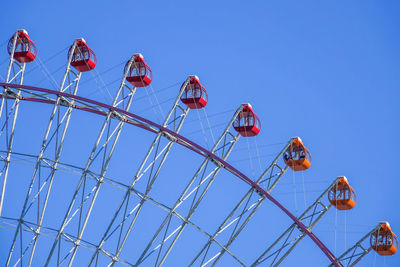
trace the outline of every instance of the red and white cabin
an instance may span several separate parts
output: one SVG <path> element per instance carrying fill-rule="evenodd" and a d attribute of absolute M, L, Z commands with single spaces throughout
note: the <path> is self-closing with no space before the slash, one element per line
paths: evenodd
<path fill-rule="evenodd" d="M 150 68 L 146 63 L 142 55 L 140 54 L 134 54 L 134 59 L 131 65 L 129 66 L 129 60 L 126 64 L 124 69 L 124 73 L 126 72 L 128 67 L 129 67 L 128 73 L 126 80 L 136 87 L 144 87 L 149 86 L 152 80 L 152 72 Z"/>
<path fill-rule="evenodd" d="M 259 117 L 254 113 L 252 106 L 248 103 L 244 104 L 242 104 L 242 110 L 241 110 L 233 124 L 234 129 L 242 136 L 245 137 L 249 137 L 258 135 L 261 129 L 261 125 Z"/>
<path fill-rule="evenodd" d="M 13 56 L 13 58 L 17 61 L 21 63 L 25 63 L 32 62 L 35 58 L 37 54 L 37 50 L 35 45 L 33 41 L 30 39 L 28 34 L 26 30 L 22 29 L 21 30 L 17 30 L 17 37 L 16 44 Z M 13 48 L 15 34 L 10 39 L 8 43 L 8 47 L 7 48 L 9 55 L 11 55 Z"/>
<path fill-rule="evenodd" d="M 198 109 L 203 108 L 207 105 L 208 99 L 208 95 L 206 90 L 201 84 L 198 77 L 196 75 L 195 75 L 188 76 L 190 80 L 186 86 L 184 91 L 181 97 L 181 101 L 189 107 L 189 108 L 194 109 Z"/>
<path fill-rule="evenodd" d="M 94 53 L 87 44 L 85 40 L 82 38 L 76 40 L 77 43 L 74 50 L 72 52 L 73 45 L 70 48 L 68 54 L 68 59 L 72 53 L 72 59 L 70 64 L 77 70 L 80 72 L 84 72 L 92 70 L 95 68 L 97 61 L 96 57 Z"/>

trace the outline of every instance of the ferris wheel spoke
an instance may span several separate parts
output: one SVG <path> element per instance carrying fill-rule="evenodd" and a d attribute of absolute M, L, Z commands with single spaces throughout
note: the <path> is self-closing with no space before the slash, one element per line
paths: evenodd
<path fill-rule="evenodd" d="M 72 265 L 79 246 L 80 241 L 84 232 L 102 184 L 106 174 L 107 169 L 117 143 L 125 121 L 125 116 L 122 115 L 110 110 L 107 115 L 100 130 L 99 134 L 87 161 L 85 169 L 82 171 L 81 178 L 75 190 L 74 194 L 67 210 L 60 228 L 59 233 L 49 253 L 46 263 L 48 265 L 57 244 L 57 241 L 60 236 L 61 231 L 62 233 L 79 209 L 80 214 L 78 224 L 78 237 L 71 251 L 69 266 Z M 128 111 L 132 103 L 133 97 L 136 91 L 136 87 L 131 87 L 125 82 L 128 75 L 128 70 L 125 70 L 125 72 L 118 90 L 111 106 L 115 108 L 120 108 L 125 111 Z M 95 161 L 101 153 L 103 151 L 101 159 L 99 157 L 101 168 L 100 175 L 96 178 L 97 182 L 90 193 L 85 198 L 85 188 L 87 175 L 89 171 L 89 168 Z M 72 217 L 68 218 L 75 204 L 77 198 L 80 191 L 82 196 L 78 209 L 73 213 Z M 83 208 L 84 204 L 91 196 L 91 200 L 89 206 L 82 222 Z M 111 132 L 112 118 L 117 117 L 122 118 Z M 131 65 L 134 59 L 133 55 L 128 62 L 129 66 Z M 105 140 L 100 146 L 100 144 L 103 139 Z M 108 148 L 109 143 L 111 147 Z"/>
<path fill-rule="evenodd" d="M 144 200 L 148 197 L 154 183 L 165 161 L 174 142 L 174 139 L 167 133 L 163 132 L 163 133 L 158 134 L 153 144 L 158 140 L 156 148 L 154 155 L 153 163 L 157 158 L 157 153 L 159 145 L 161 141 L 161 136 L 164 135 L 169 141 L 165 148 L 167 148 L 162 157 L 156 168 L 154 168 L 155 164 L 149 164 L 149 168 L 151 165 L 151 169 L 145 188 L 145 195 L 138 205 L 134 215 L 125 233 L 121 234 L 126 220 L 124 219 L 120 228 L 120 237 L 118 238 L 116 254 L 118 256 L 121 252 L 125 244 L 128 237 L 131 232 L 136 221 L 142 209 L 145 202 Z M 170 111 L 164 123 L 164 127 L 172 126 L 173 131 L 179 132 L 183 124 L 185 118 L 189 110 L 189 108 L 184 109 L 178 105 L 178 101 L 179 101 L 189 81 L 189 77 L 182 86 L 178 96 L 173 107 Z M 139 180 L 145 171 L 141 172 L 145 162 L 149 158 L 146 156 L 145 160 L 142 164 L 137 173 L 131 185 L 133 187 Z M 147 155 L 154 149 L 154 145 L 152 145 Z M 173 118 L 171 122 L 170 118 L 173 113 Z"/>
<path fill-rule="evenodd" d="M 163 221 L 139 258 L 136 264 L 139 264 L 143 262 L 145 256 L 162 231 L 164 230 L 164 236 L 171 236 L 167 234 L 170 226 L 169 222 L 174 211 L 180 206 L 194 193 L 193 199 L 184 222 L 172 232 L 176 233 L 171 243 L 166 252 L 159 262 L 161 266 L 184 229 L 192 216 L 220 170 L 221 166 L 219 165 L 210 171 L 206 171 L 210 162 L 213 162 L 211 158 L 206 158 L 200 166 L 174 205 L 172 209 Z M 233 117 L 214 146 L 211 151 L 213 154 L 219 147 L 224 147 L 229 143 L 228 147 L 223 150 L 224 154 L 222 156 L 223 160 L 227 158 L 232 150 L 236 142 L 239 138 L 239 133 L 236 137 L 230 132 L 230 128 L 242 110 L 242 105 L 235 113 Z M 191 189 L 196 180 L 198 180 L 198 185 Z M 200 190 L 203 183 L 206 184 L 204 189 Z M 158 253 L 161 254 L 161 248 Z M 155 265 L 157 265 L 158 261 L 157 259 Z M 208 179 L 208 183 L 204 182 Z"/>
<path fill-rule="evenodd" d="M 8 175 L 10 158 L 11 154 L 14 137 L 15 127 L 18 113 L 19 105 L 19 97 L 21 93 L 19 89 L 16 90 L 8 87 L 4 87 L 3 96 L 1 100 L 0 113 L 0 119 L 5 105 L 6 107 L 5 113 L 6 113 L 5 123 L 6 131 L 6 140 L 7 154 L 3 171 L 0 175 L 0 179 L 2 175 L 3 177 L 2 185 L 0 195 L 0 215 L 1 217 Z M 6 77 L 5 83 L 13 83 L 17 84 L 22 85 L 26 66 L 26 63 L 19 63 L 14 57 L 15 52 L 17 47 L 17 41 L 19 41 L 19 33 L 18 31 L 13 35 L 12 45 L 12 49 L 10 55 L 10 61 Z M 7 97 L 11 97 L 13 99 L 13 103 L 12 107 L 8 110 L 8 101 Z M 11 126 L 10 128 L 9 124 L 9 118 L 13 115 Z M 15 71 L 16 68 L 19 71 Z M 3 128 L 1 131 L 3 132 Z"/>
<path fill-rule="evenodd" d="M 47 144 L 43 146 L 43 150 L 41 151 L 39 161 L 38 163 L 39 171 L 34 171 L 38 173 L 39 184 L 38 182 L 38 206 L 39 204 L 39 198 L 41 194 L 44 184 L 41 187 L 40 180 L 43 174 L 43 170 L 40 169 L 42 160 L 42 156 L 44 155 L 46 149 L 50 147 L 50 144 L 54 136 L 55 138 L 55 151 L 54 162 L 51 167 L 50 173 L 44 182 L 48 182 L 47 188 L 44 201 L 39 219 L 37 231 L 40 231 L 40 226 L 42 223 L 44 218 L 45 212 L 51 191 L 57 169 L 58 163 L 60 157 L 71 116 L 72 111 L 72 107 L 68 107 L 67 111 L 62 118 L 58 121 L 57 126 L 53 134 L 49 140 L 48 140 Z M 37 243 L 38 237 L 37 236 L 32 247 L 31 256 L 30 255 L 29 265 L 31 264 L 35 251 Z M 61 137 L 59 137 L 59 129 L 63 123 L 64 126 L 62 130 Z M 78 85 L 76 83 L 74 95 L 76 91 Z M 60 107 L 58 107 L 58 112 L 60 112 Z M 43 143 L 45 144 L 45 139 Z"/>
<path fill-rule="evenodd" d="M 299 229 L 296 224 L 292 224 L 277 240 L 262 253 L 252 265 L 253 266 L 263 263 L 268 259 L 272 259 L 271 265 L 276 266 L 280 264 L 295 247 L 305 236 L 306 234 Z M 323 198 L 326 197 L 333 187 L 334 188 L 339 182 L 339 177 L 333 181 L 333 182 L 315 201 L 315 202 L 308 207 L 299 217 L 298 219 L 304 223 L 308 230 L 311 230 L 316 224 L 325 214 L 331 207 L 331 204 L 325 204 Z M 293 233 L 297 233 L 296 228 L 301 232 L 293 238 L 292 236 Z M 274 251 L 271 250 L 276 246 L 280 247 Z"/>
<path fill-rule="evenodd" d="M 116 231 L 111 229 L 116 221 L 117 228 L 120 228 L 120 236 L 117 241 L 116 256 L 118 257 L 128 237 L 144 203 L 144 200 L 148 195 L 170 151 L 175 140 L 167 132 L 159 131 L 147 152 L 133 179 L 129 188 L 118 207 L 99 243 L 98 248 L 99 248 L 92 256 L 89 264 L 90 266 L 96 257 L 98 252 L 114 232 Z M 128 205 L 129 201 L 130 191 L 149 169 L 150 171 L 145 191 L 145 196 L 135 207 L 135 214 L 122 239 L 122 233 L 124 226 L 131 214 L 131 212 L 127 218 L 126 214 L 126 207 L 120 224 L 117 220 L 123 207 Z M 178 133 L 183 125 L 185 118 L 189 111 L 189 108 L 184 109 L 179 105 L 179 101 L 189 81 L 189 77 L 183 84 L 176 99 L 163 124 L 163 127 L 171 127 L 174 132 Z M 167 144 L 166 144 L 159 154 L 158 152 L 162 136 L 165 136 L 168 140 Z M 147 163 L 150 158 L 154 159 L 149 164 Z"/>
<path fill-rule="evenodd" d="M 203 253 L 202 261 L 203 263 L 214 239 L 219 235 L 230 227 L 234 225 L 234 228 L 229 236 L 228 240 L 225 243 L 224 247 L 228 249 L 259 208 L 266 197 L 260 197 L 257 193 L 254 200 L 253 196 L 256 189 L 251 188 L 242 198 L 239 202 L 224 220 L 213 235 L 202 248 L 192 261 L 190 265 L 193 265 Z M 278 154 L 267 169 L 263 172 L 256 182 L 259 184 L 265 183 L 266 190 L 269 194 L 279 181 L 288 168 L 289 167 L 279 167 L 278 161 L 282 156 L 283 154 L 292 143 L 292 138 Z M 214 266 L 221 258 L 226 251 L 222 250 L 207 260 L 207 264 L 213 262 Z M 241 212 L 235 217 L 234 216 L 239 210 L 244 203 L 245 204 Z"/>
<path fill-rule="evenodd" d="M 117 136 L 114 140 L 111 150 L 105 161 L 105 163 L 101 171 L 101 175 L 98 179 L 96 186 L 93 188 L 91 193 L 92 193 L 94 188 L 94 191 L 93 196 L 91 200 L 90 205 L 87 212 L 86 213 L 82 226 L 79 230 L 78 239 L 75 243 L 69 264 L 70 265 L 71 265 L 73 261 L 77 251 L 80 240 L 81 239 L 85 229 L 92 210 L 98 194 L 108 166 L 108 164 L 112 155 L 112 153 L 114 149 L 120 132 L 122 128 L 122 122 L 120 122 L 120 124 Z M 82 198 L 81 204 L 80 211 L 82 211 L 82 206 L 84 205 L 83 201 L 84 199 Z M 86 201 L 90 196 L 89 196 L 84 200 Z M 85 194 L 83 193 L 82 193 L 82 197 Z M 80 226 L 80 223 L 78 223 L 78 226 Z"/>
<path fill-rule="evenodd" d="M 249 206 L 249 203 L 252 196 L 253 191 L 248 198 L 246 204 L 243 208 L 242 212 L 239 216 L 235 218 L 222 229 L 217 233 L 220 234 L 233 224 L 234 226 L 229 238 L 224 246 L 227 250 L 229 247 L 244 228 L 250 220 L 261 205 L 265 198 L 260 198 L 255 202 Z M 213 266 L 221 259 L 226 250 L 222 248 L 222 250 L 209 259 L 206 264 L 201 266 L 204 266 L 213 261 Z M 203 259 L 204 260 L 207 254 L 205 252 Z M 242 222 L 243 217 L 244 221 Z"/>
<path fill-rule="evenodd" d="M 19 105 L 19 101 L 17 98 L 14 102 L 14 107 L 15 107 L 12 112 L 7 112 L 5 122 L 5 129 L 6 133 L 4 138 L 6 139 L 5 141 L 7 149 L 6 156 L 4 160 L 4 166 L 0 175 L 0 177 L 3 176 L 2 186 L 0 194 L 0 214 L 1 216 L 6 186 L 7 180 L 12 151 L 12 147 L 14 138 L 15 128 L 18 112 Z M 11 127 L 9 127 L 9 119 L 11 114 L 9 113 L 13 112 L 13 117 Z M 8 101 L 7 99 L 5 100 L 6 104 L 6 111 L 8 111 L 8 107 L 7 103 Z"/>
<path fill-rule="evenodd" d="M 37 232 L 39 232 L 44 216 L 52 186 L 54 177 L 56 171 L 59 158 L 61 154 L 65 136 L 69 125 L 72 109 L 73 101 L 67 105 L 67 109 L 60 121 L 61 104 L 64 100 L 60 97 L 58 97 L 53 107 L 52 113 L 51 113 L 47 129 L 42 142 L 42 146 L 34 169 L 33 174 L 19 221 L 19 226 L 26 215 L 27 204 L 28 204 L 37 176 L 38 194 L 37 198 L 38 208 L 37 219 L 38 223 Z M 51 140 L 54 145 L 54 163 L 50 171 L 49 177 L 50 177 L 43 204 L 40 204 L 40 190 L 42 189 L 41 182 L 42 171 L 41 170 L 41 163 L 47 149 L 51 144 Z M 75 96 L 77 92 L 81 75 L 81 71 L 77 74 L 72 71 L 70 67 L 72 56 L 69 57 L 64 76 L 60 86 L 60 92 L 70 91 Z M 12 243 L 7 261 L 7 265 L 9 264 L 15 244 L 16 239 L 20 225 L 15 232 L 15 237 Z M 29 265 L 31 265 L 33 258 L 37 242 L 37 233 L 35 233 L 36 237 L 33 244 L 29 261 Z M 54 120 L 57 120 L 57 126 L 53 130 L 53 124 Z M 77 42 L 76 40 L 72 46 L 72 50 L 76 48 Z M 61 134 L 59 132 L 62 124 L 63 124 L 63 128 Z M 20 241 L 22 241 L 22 237 L 21 235 Z"/>
<path fill-rule="evenodd" d="M 168 248 L 161 260 L 160 265 L 162 265 L 182 232 L 187 223 L 186 221 L 193 215 L 195 210 L 198 206 L 200 202 L 215 178 L 219 171 L 221 166 L 217 163 L 217 168 L 212 171 L 204 180 L 204 173 L 200 180 L 199 185 L 195 187 L 196 193 L 189 211 L 185 221 L 173 231 L 174 233 L 177 229 L 179 230 L 171 244 Z M 226 159 L 238 138 L 239 134 L 235 137 L 228 130 L 233 123 L 237 118 L 241 119 L 246 112 L 252 111 L 250 104 L 243 104 L 237 111 L 232 120 L 226 129 L 225 134 L 223 134 L 215 145 L 211 152 L 215 154 L 216 150 L 222 149 L 222 157 Z M 178 206 L 183 203 L 184 200 L 192 194 L 195 190 L 189 191 L 189 189 L 194 180 L 192 179 L 179 200 L 177 204 Z M 197 194 L 201 184 L 208 178 L 212 173 L 213 175 L 206 187 L 202 192 L 197 200 L 196 199 Z M 155 238 L 159 233 L 166 223 L 165 219 L 163 223 L 157 231 L 155 236 L 148 246 L 144 252 L 141 257 L 143 256 L 151 245 Z M 234 140 L 227 141 L 226 137 L 230 135 Z M 253 132 L 249 132 L 248 135 L 244 132 L 245 136 L 252 136 Z M 222 140 L 224 140 L 223 145 L 219 147 L 219 143 Z M 224 251 L 228 251 L 232 255 L 226 248 L 221 245 Z M 225 152 L 225 148 L 228 144 L 230 145 Z M 190 193 L 186 196 L 185 195 L 185 191 Z M 237 130 L 243 130 L 239 126 Z M 155 264 L 157 265 L 159 259 L 157 259 Z M 204 165 L 199 168 L 200 171 L 204 166 Z M 194 179 L 198 174 L 196 172 Z M 208 158 L 203 162 L 207 162 Z M 168 232 L 168 228 L 164 231 Z M 219 243 L 215 240 L 214 238 L 214 242 Z M 241 136 L 244 133 L 240 133 Z M 174 207 L 175 210 L 178 207 Z M 140 260 L 137 262 L 140 263 Z"/>
<path fill-rule="evenodd" d="M 380 229 L 381 225 L 382 224 L 379 224 L 375 227 L 365 235 L 351 247 L 338 257 L 338 260 L 345 266 L 353 266 L 359 262 L 363 257 L 369 253 L 372 249 L 371 245 L 368 239 L 369 239 L 372 234 L 376 231 Z M 333 265 L 328 265 L 331 266 Z"/>

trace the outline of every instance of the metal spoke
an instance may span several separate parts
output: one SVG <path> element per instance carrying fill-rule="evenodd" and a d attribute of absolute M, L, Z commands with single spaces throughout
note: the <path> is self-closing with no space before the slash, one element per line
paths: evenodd
<path fill-rule="evenodd" d="M 252 266 L 255 266 L 265 262 L 265 261 L 272 258 L 271 266 L 276 266 L 280 264 L 295 247 L 305 236 L 305 233 L 294 223 L 276 240 L 253 262 Z M 316 224 L 331 207 L 332 206 L 330 203 L 326 205 L 323 203 L 323 199 L 333 187 L 337 184 L 339 180 L 335 179 L 331 185 L 316 199 L 314 203 L 309 206 L 298 218 L 300 220 L 304 222 L 308 230 L 311 230 Z M 294 229 L 299 229 L 300 233 L 292 239 L 292 234 L 298 232 Z M 280 244 L 277 250 L 271 251 L 276 245 Z M 280 255 L 282 251 L 283 255 Z"/>
<path fill-rule="evenodd" d="M 365 235 L 350 248 L 338 257 L 338 259 L 343 265 L 344 266 L 353 266 L 356 264 L 366 255 L 372 250 L 369 240 L 367 241 L 372 233 L 379 229 L 381 226 L 379 223 L 378 225 Z M 331 266 L 333 265 L 328 265 Z"/>
<path fill-rule="evenodd" d="M 21 93 L 18 88 L 16 91 L 7 87 L 4 87 L 3 94 L 15 97 L 14 102 L 10 111 L 8 111 L 8 102 L 6 98 L 2 98 L 1 102 L 0 111 L 0 119 L 5 104 L 6 108 L 6 117 L 5 121 L 6 131 L 6 138 L 7 154 L 3 171 L 3 180 L 0 195 L 0 215 L 1 217 L 7 180 L 8 177 L 9 165 L 11 154 L 14 137 L 15 127 L 18 113 L 19 105 L 19 97 Z M 14 35 L 13 45 L 12 50 L 10 56 L 10 61 L 7 73 L 5 82 L 10 84 L 13 80 L 15 84 L 22 84 L 26 65 L 24 62 L 21 66 L 14 58 L 14 54 L 18 37 L 18 30 Z M 9 118 L 13 112 L 13 117 L 12 122 L 11 129 L 9 129 Z M 15 74 L 15 68 L 20 70 Z"/>
<path fill-rule="evenodd" d="M 38 188 L 40 188 L 40 171 L 41 161 L 46 149 L 49 145 L 48 138 L 52 130 L 53 121 L 55 120 L 55 116 L 61 107 L 63 99 L 59 96 L 54 104 L 45 135 L 42 142 L 42 146 L 39 154 L 37 160 L 30 184 L 22 210 L 17 229 L 16 229 L 11 247 L 9 253 L 6 264 L 9 265 L 14 248 L 17 236 L 22 227 L 21 223 L 26 213 L 27 206 L 37 175 L 39 175 L 38 182 Z M 51 190 L 54 177 L 57 167 L 57 163 L 61 153 L 64 140 L 69 123 L 72 110 L 72 106 L 69 104 L 65 113 L 66 119 L 64 123 L 64 128 L 60 137 L 58 140 L 60 122 L 59 117 L 57 117 L 58 121 L 57 126 L 54 130 L 57 136 L 56 140 L 54 160 L 54 164 L 49 175 L 51 177 L 48 186 L 44 203 L 43 204 L 41 213 L 38 212 L 38 227 L 37 232 L 40 231 L 40 226 L 42 222 Z M 79 81 L 81 77 L 81 73 L 76 74 L 71 71 L 70 64 L 72 57 L 72 53 L 69 58 L 64 76 L 60 86 L 60 92 L 65 92 L 68 88 L 73 87 L 73 94 L 76 95 L 78 89 Z M 35 240 L 33 245 L 29 262 L 29 266 L 31 264 L 37 242 L 37 233 L 35 235 Z M 76 49 L 77 41 L 75 41 L 71 49 Z M 71 75 L 75 76 L 71 82 Z M 38 200 L 38 211 L 40 204 Z M 69 83 L 66 82 L 68 78 Z"/>
<path fill-rule="evenodd" d="M 209 175 L 205 175 L 207 168 L 209 162 L 213 162 L 211 158 L 206 158 L 196 172 L 187 185 L 185 189 L 176 202 L 172 209 L 163 221 L 137 261 L 136 265 L 142 263 L 148 251 L 167 223 L 172 215 L 172 212 L 176 210 L 194 191 L 195 193 L 191 206 L 185 219 L 189 221 L 192 216 L 220 170 L 221 166 L 219 165 L 212 170 Z M 223 148 L 226 144 L 230 144 L 222 156 L 224 160 L 228 157 L 234 146 L 234 145 L 239 138 L 239 134 L 234 136 L 230 133 L 230 129 L 237 116 L 241 112 L 242 108 L 241 106 L 235 113 L 233 117 L 212 149 L 210 153 L 214 153 L 220 146 L 222 141 Z M 161 258 L 160 265 L 162 265 L 171 250 L 187 224 L 185 221 L 172 232 L 178 231 L 175 236 L 163 257 Z M 200 185 L 204 183 L 209 177 L 209 180 L 202 192 L 200 194 L 198 198 L 196 198 L 198 193 L 200 192 Z M 199 177 L 198 186 L 191 191 L 190 190 L 193 184 Z M 227 136 L 233 136 L 232 140 L 228 141 Z M 168 231 L 169 225 L 164 230 L 166 234 Z"/>
<path fill-rule="evenodd" d="M 148 196 L 153 185 L 170 151 L 175 140 L 167 133 L 160 131 L 156 136 L 145 156 L 131 183 L 130 188 L 132 188 L 136 184 L 149 168 L 151 169 L 148 179 L 144 197 L 135 208 L 135 213 L 124 235 L 122 234 L 124 226 L 128 219 L 124 213 L 122 222 L 118 224 L 120 231 L 115 255 L 118 257 L 121 252 L 128 237 L 137 219 L 144 204 L 145 200 Z M 163 124 L 164 128 L 173 125 L 172 130 L 176 132 L 179 132 L 189 111 L 189 108 L 184 109 L 178 104 L 185 89 L 191 78 L 188 78 L 182 85 L 177 97 Z M 106 241 L 110 236 L 109 234 L 120 213 L 123 206 L 129 204 L 129 192 L 127 192 L 118 207 L 98 246 L 99 250 L 104 245 Z M 158 152 L 162 136 L 165 136 L 169 141 L 159 155 Z M 93 261 L 97 256 L 98 250 L 92 255 L 89 265 L 91 265 Z M 154 154 L 152 162 L 145 168 L 145 167 L 152 153 Z M 156 166 L 156 161 L 160 156 L 161 158 Z M 170 122 L 172 116 L 173 123 Z M 111 231 L 112 235 L 115 231 Z"/>
<path fill-rule="evenodd" d="M 106 173 L 110 161 L 124 124 L 124 119 L 120 120 L 114 130 L 110 134 L 111 120 L 112 116 L 119 116 L 110 110 L 104 121 L 99 133 L 96 141 L 88 158 L 85 169 L 82 171 L 81 178 L 78 183 L 71 201 L 65 215 L 57 236 L 49 253 L 46 263 L 48 265 L 62 233 L 70 221 L 69 216 L 73 208 L 79 192 L 83 183 L 82 199 L 78 210 L 80 210 L 80 214 L 78 226 L 78 237 L 71 251 L 71 257 L 68 265 L 71 266 L 74 260 L 80 241 L 84 232 L 98 194 Z M 94 189 L 94 193 L 81 227 L 81 220 L 83 204 L 84 200 L 86 201 L 90 195 L 84 199 L 86 179 L 89 168 L 102 150 L 104 153 L 101 159 L 101 171 Z M 135 87 L 131 88 L 127 85 L 126 80 L 130 66 L 134 60 L 134 56 L 132 56 L 128 63 L 129 65 L 125 72 L 118 90 L 112 104 L 113 107 L 122 106 L 123 110 L 129 111 L 136 89 Z M 104 135 L 106 127 L 108 130 L 105 136 L 105 141 L 103 145 L 99 145 Z M 108 144 L 111 143 L 111 147 L 108 152 Z M 125 100 L 124 94 L 128 96 L 128 100 Z M 128 90 L 125 94 L 124 90 Z"/>
<path fill-rule="evenodd" d="M 256 194 L 256 199 L 250 206 L 249 204 L 256 189 L 251 188 L 241 199 L 220 225 L 212 236 L 202 248 L 198 254 L 194 258 L 190 264 L 191 267 L 203 253 L 201 266 L 204 266 L 212 262 L 214 266 L 222 257 L 225 251 L 222 250 L 213 256 L 207 262 L 203 264 L 213 240 L 219 235 L 233 225 L 235 226 L 229 238 L 226 242 L 224 247 L 228 248 L 233 242 L 244 228 L 261 205 L 265 198 L 264 196 L 260 198 L 258 194 Z M 270 165 L 261 175 L 256 182 L 259 184 L 266 182 L 266 190 L 270 193 L 287 169 L 287 166 L 283 168 L 278 165 L 278 161 L 286 150 L 292 143 L 292 139 L 291 139 L 278 154 Z M 243 208 L 241 213 L 233 219 L 231 219 L 237 212 L 244 203 L 246 203 Z M 240 224 L 243 217 L 244 221 Z"/>

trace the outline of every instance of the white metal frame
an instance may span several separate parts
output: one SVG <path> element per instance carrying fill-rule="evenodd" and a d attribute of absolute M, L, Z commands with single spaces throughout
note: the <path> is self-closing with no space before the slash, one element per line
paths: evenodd
<path fill-rule="evenodd" d="M 17 240 L 18 235 L 22 235 L 22 227 L 26 226 L 23 222 L 24 218 L 36 200 L 38 206 L 37 215 L 37 224 L 32 240 L 22 252 L 22 239 L 20 239 L 20 256 L 18 260 L 22 263 L 22 259 L 30 246 L 32 246 L 31 253 L 29 259 L 29 266 L 31 264 L 35 251 L 38 238 L 47 205 L 58 164 L 66 134 L 69 124 L 74 102 L 75 101 L 69 101 L 60 96 L 58 96 L 52 110 L 42 144 L 36 163 L 22 210 L 9 252 L 6 265 L 9 265 Z M 68 59 L 66 70 L 61 83 L 59 92 L 69 92 L 76 96 L 79 84 L 81 76 L 81 72 L 75 73 L 71 68 L 71 64 L 73 53 L 71 53 Z M 43 158 L 47 152 L 50 158 L 54 159 L 48 174 L 44 174 L 42 168 L 42 164 L 48 164 Z M 45 195 L 45 199 L 42 205 L 40 203 L 40 197 L 47 184 L 47 190 Z M 54 154 L 46 151 L 52 145 L 54 145 Z M 73 50 L 77 48 L 77 41 L 75 40 L 71 48 Z M 36 193 L 31 200 L 32 192 L 37 189 Z M 68 107 L 64 112 L 64 106 Z M 55 120 L 57 125 L 52 124 Z M 30 198 L 32 203 L 29 203 Z"/>
<path fill-rule="evenodd" d="M 1 99 L 0 112 L 0 119 L 2 115 L 3 109 L 5 109 L 5 122 L 1 129 L 2 134 L 5 127 L 5 134 L 7 149 L 7 153 L 6 157 L 2 171 L 0 175 L 3 174 L 3 181 L 1 190 L 0 195 L 0 215 L 1 217 L 5 191 L 8 176 L 9 166 L 14 136 L 15 127 L 17 119 L 19 107 L 19 97 L 21 93 L 20 90 L 15 90 L 4 86 L 3 95 L 10 95 L 14 97 L 12 106 L 10 108 L 8 103 L 8 99 L 4 97 Z M 10 60 L 5 82 L 10 83 L 23 84 L 24 73 L 25 71 L 26 63 L 20 63 L 15 60 L 14 57 L 18 36 L 18 31 L 15 32 L 13 39 L 13 43 L 12 50 L 10 56 Z M 13 116 L 12 122 L 10 128 L 10 117 Z"/>

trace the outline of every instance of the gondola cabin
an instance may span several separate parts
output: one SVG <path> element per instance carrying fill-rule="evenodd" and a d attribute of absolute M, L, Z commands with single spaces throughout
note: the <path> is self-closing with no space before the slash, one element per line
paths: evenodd
<path fill-rule="evenodd" d="M 189 76 L 189 81 L 187 84 L 181 97 L 181 101 L 189 107 L 189 108 L 194 109 L 198 109 L 203 108 L 207 105 L 208 99 L 208 95 L 206 90 L 201 84 L 198 77 L 194 75 L 193 76 Z"/>
<path fill-rule="evenodd" d="M 346 177 L 342 176 L 343 177 L 338 177 L 337 180 L 336 184 L 331 188 L 328 194 L 329 202 L 339 210 L 347 210 L 351 209 L 355 206 L 356 202 L 356 195 L 352 187 L 350 186 Z"/>
<path fill-rule="evenodd" d="M 152 72 L 150 68 L 146 63 L 142 55 L 140 54 L 135 54 L 132 63 L 130 59 L 127 63 L 126 63 L 124 71 L 128 71 L 128 76 L 127 74 L 126 80 L 136 87 L 144 87 L 149 86 L 152 80 Z"/>
<path fill-rule="evenodd" d="M 298 137 L 294 137 L 296 138 L 292 138 L 292 142 L 291 144 L 284 153 L 283 158 L 286 165 L 295 171 L 302 171 L 308 169 L 311 165 L 312 160 L 311 155 L 309 151 L 304 145 L 300 138 Z"/>
<path fill-rule="evenodd" d="M 69 50 L 68 57 L 68 58 L 72 55 L 71 63 L 70 63 L 74 68 L 80 72 L 84 72 L 92 70 L 95 68 L 97 61 L 96 57 L 94 53 L 89 47 L 83 38 L 76 40 L 76 46 L 72 45 Z"/>
<path fill-rule="evenodd" d="M 22 29 L 23 30 L 18 30 L 16 35 L 13 35 L 9 40 L 7 49 L 10 56 L 12 54 L 14 43 L 14 38 L 17 37 L 17 39 L 15 43 L 15 47 L 13 57 L 15 60 L 21 63 L 26 63 L 31 62 L 35 59 L 37 52 L 36 46 L 35 46 L 34 42 L 30 39 L 28 34 L 27 31 Z"/>
<path fill-rule="evenodd" d="M 242 108 L 238 115 L 237 116 L 233 124 L 234 129 L 242 136 L 245 137 L 250 137 L 258 135 L 260 131 L 261 127 L 260 119 L 259 118 L 254 112 L 251 105 L 247 103 L 246 104 L 242 104 Z"/>
<path fill-rule="evenodd" d="M 380 255 L 386 256 L 387 255 L 394 255 L 396 252 L 398 248 L 398 242 L 397 237 L 391 230 L 390 226 L 388 222 L 381 222 L 379 228 L 373 232 L 370 236 L 370 242 L 371 248 L 377 252 Z"/>

